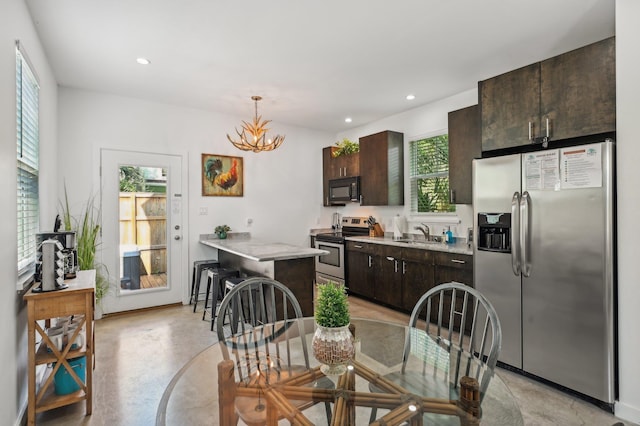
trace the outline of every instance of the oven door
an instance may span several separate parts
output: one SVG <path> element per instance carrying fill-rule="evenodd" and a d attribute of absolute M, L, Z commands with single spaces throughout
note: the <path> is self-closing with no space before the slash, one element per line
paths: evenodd
<path fill-rule="evenodd" d="M 329 253 L 325 255 L 316 256 L 316 273 L 331 276 L 339 279 L 344 280 L 345 276 L 344 257 L 344 244 L 331 242 L 318 241 L 316 237 L 315 248 L 328 251 Z"/>

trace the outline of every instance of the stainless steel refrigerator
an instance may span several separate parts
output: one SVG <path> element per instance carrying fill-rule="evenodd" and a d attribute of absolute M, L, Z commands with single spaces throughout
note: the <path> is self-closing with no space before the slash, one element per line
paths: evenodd
<path fill-rule="evenodd" d="M 474 245 L 474 280 L 476 288 L 487 296 L 496 309 L 502 326 L 502 348 L 499 361 L 560 385 L 610 405 L 615 400 L 615 316 L 614 250 L 615 236 L 614 143 L 609 140 L 599 143 L 473 160 Z"/>

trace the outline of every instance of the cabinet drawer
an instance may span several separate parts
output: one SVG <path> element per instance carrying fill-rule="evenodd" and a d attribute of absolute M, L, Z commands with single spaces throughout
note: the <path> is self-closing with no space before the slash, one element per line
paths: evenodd
<path fill-rule="evenodd" d="M 435 259 L 435 264 L 438 266 L 467 270 L 473 270 L 473 257 L 469 255 L 455 254 L 438 252 L 434 253 Z"/>
<path fill-rule="evenodd" d="M 402 248 L 402 260 L 413 261 L 423 263 L 433 264 L 433 252 L 429 250 L 420 249 L 412 248 Z"/>
<path fill-rule="evenodd" d="M 370 254 L 374 254 L 376 251 L 377 244 L 359 242 L 353 241 L 346 241 L 346 251 L 354 251 L 366 253 Z"/>

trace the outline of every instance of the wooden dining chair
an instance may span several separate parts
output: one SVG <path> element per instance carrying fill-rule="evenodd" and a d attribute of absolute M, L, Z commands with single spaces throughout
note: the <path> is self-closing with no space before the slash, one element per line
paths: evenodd
<path fill-rule="evenodd" d="M 415 393 L 425 395 L 429 387 L 429 394 L 434 394 L 434 389 L 440 388 L 439 392 L 442 396 L 457 400 L 461 377 L 468 376 L 478 380 L 481 402 L 492 376 L 501 347 L 501 326 L 495 310 L 487 298 L 474 288 L 454 281 L 436 286 L 425 293 L 414 306 L 405 338 L 402 367 L 400 371 L 389 374 L 384 377 Z M 370 392 L 384 392 L 371 383 Z M 374 422 L 377 412 L 373 407 L 370 422 Z M 430 340 L 424 341 L 425 333 Z M 434 351 L 434 343 L 439 347 Z M 422 374 L 430 370 L 430 374 Z"/>
<path fill-rule="evenodd" d="M 235 367 L 236 384 L 240 386 L 244 383 L 250 384 L 260 381 L 266 385 L 310 370 L 309 356 L 306 339 L 305 322 L 299 303 L 291 291 L 284 284 L 268 278 L 254 277 L 235 285 L 225 296 L 220 305 L 217 323 L 217 331 L 223 357 L 234 361 Z M 250 397 L 236 397 L 235 406 L 237 415 L 248 425 L 262 425 L 266 423 L 265 399 Z M 336 386 L 330 379 L 322 377 L 309 385 L 324 389 L 332 389 Z M 304 409 L 316 403 L 308 401 L 293 401 L 294 405 L 299 409 Z M 327 401 L 325 405 L 327 418 L 331 419 L 331 405 Z"/>

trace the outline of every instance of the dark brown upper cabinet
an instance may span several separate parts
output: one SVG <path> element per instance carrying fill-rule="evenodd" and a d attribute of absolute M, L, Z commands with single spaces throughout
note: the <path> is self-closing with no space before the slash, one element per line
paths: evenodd
<path fill-rule="evenodd" d="M 448 113 L 449 162 L 449 179 L 450 197 L 449 202 L 453 204 L 472 204 L 472 159 L 481 157 L 481 139 L 480 110 L 478 104 Z"/>
<path fill-rule="evenodd" d="M 404 166 L 403 148 L 404 142 L 403 133 L 391 131 L 385 131 L 359 138 L 360 152 L 360 169 L 361 205 L 404 205 Z"/>
<path fill-rule="evenodd" d="M 329 180 L 355 176 L 359 176 L 359 153 L 356 153 L 334 157 L 332 152 L 338 148 L 336 147 L 327 147 L 323 149 L 323 206 L 333 206 L 329 202 Z"/>
<path fill-rule="evenodd" d="M 539 143 L 546 137 L 550 140 L 559 140 L 615 131 L 616 122 L 615 99 L 615 38 L 612 37 L 566 53 L 498 76 L 478 83 L 481 120 L 482 151 L 487 151 Z"/>

